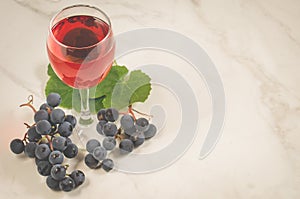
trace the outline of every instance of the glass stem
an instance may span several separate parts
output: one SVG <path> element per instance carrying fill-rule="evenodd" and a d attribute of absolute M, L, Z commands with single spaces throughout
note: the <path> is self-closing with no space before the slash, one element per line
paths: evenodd
<path fill-rule="evenodd" d="M 81 101 L 81 112 L 80 116 L 79 123 L 80 124 L 84 126 L 86 126 L 92 123 L 93 121 L 90 111 L 89 106 L 89 89 L 79 89 Z"/>

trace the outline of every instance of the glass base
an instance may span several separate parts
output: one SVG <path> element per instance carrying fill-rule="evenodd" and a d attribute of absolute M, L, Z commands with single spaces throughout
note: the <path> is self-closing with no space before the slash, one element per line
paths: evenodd
<path fill-rule="evenodd" d="M 84 127 L 88 127 L 95 121 L 90 117 L 86 119 L 81 117 L 79 119 L 79 125 L 83 126 Z"/>
<path fill-rule="evenodd" d="M 75 142 L 79 145 L 81 145 L 81 148 L 85 148 L 87 142 L 91 139 L 96 139 L 100 140 L 101 138 L 101 134 L 100 136 L 96 129 L 97 122 L 91 118 L 90 120 L 82 120 L 86 123 L 82 124 L 80 121 L 81 121 L 79 118 L 79 121 L 78 125 L 74 128 L 73 133 L 73 139 L 77 141 Z"/>

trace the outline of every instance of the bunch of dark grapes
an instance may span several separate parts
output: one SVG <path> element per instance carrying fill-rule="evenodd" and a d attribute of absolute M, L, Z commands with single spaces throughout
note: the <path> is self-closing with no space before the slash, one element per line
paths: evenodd
<path fill-rule="evenodd" d="M 24 152 L 29 158 L 35 158 L 35 162 L 37 166 L 38 173 L 43 176 L 47 176 L 46 183 L 49 188 L 56 191 L 60 191 L 60 190 L 68 192 L 81 185 L 85 180 L 85 176 L 83 172 L 79 170 L 75 170 L 71 173 L 67 173 L 68 165 L 63 164 L 65 157 L 70 159 L 76 157 L 78 153 L 78 148 L 69 137 L 72 133 L 77 123 L 76 118 L 72 115 L 65 115 L 65 112 L 61 109 L 57 108 L 61 102 L 61 98 L 59 94 L 55 93 L 52 93 L 47 96 L 47 102 L 41 105 L 38 111 L 32 106 L 32 99 L 26 104 L 20 106 L 28 106 L 32 108 L 35 113 L 34 118 L 35 124 L 31 125 L 27 125 L 28 130 L 23 139 L 15 139 L 11 141 L 10 146 L 11 151 L 16 154 L 20 154 Z"/>
<path fill-rule="evenodd" d="M 106 158 L 108 154 L 108 151 L 111 151 L 118 147 L 121 154 L 127 154 L 132 152 L 136 148 L 140 146 L 147 140 L 156 135 L 157 129 L 155 125 L 150 123 L 147 119 L 143 117 L 136 119 L 130 106 L 129 114 L 123 114 L 119 120 L 119 111 L 114 108 L 102 109 L 97 113 L 97 117 L 99 121 L 96 127 L 97 132 L 104 137 L 102 144 L 96 139 L 92 139 L 88 141 L 86 145 L 86 149 L 89 153 L 85 158 L 85 164 L 90 168 L 94 169 L 98 168 L 102 168 L 106 171 L 112 170 L 114 166 L 113 160 Z M 116 123 L 119 121 L 120 122 L 120 127 L 118 128 Z"/>
<path fill-rule="evenodd" d="M 95 139 L 90 139 L 86 144 L 86 149 L 88 152 L 88 153 L 85 157 L 85 163 L 89 168 L 94 169 L 101 168 L 107 172 L 108 172 L 113 169 L 114 165 L 114 161 L 108 158 L 107 157 L 107 150 L 103 145 L 102 147 L 99 141 Z"/>

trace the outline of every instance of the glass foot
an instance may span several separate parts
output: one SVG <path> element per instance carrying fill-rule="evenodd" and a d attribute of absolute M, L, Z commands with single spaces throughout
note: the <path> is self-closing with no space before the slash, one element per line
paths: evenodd
<path fill-rule="evenodd" d="M 82 146 L 81 147 L 81 148 L 85 148 L 87 142 L 91 139 L 98 139 L 98 141 L 101 137 L 96 130 L 96 128 L 97 122 L 93 122 L 88 125 L 89 126 L 85 125 L 77 125 L 73 131 L 73 139 L 75 139 L 77 144 Z"/>
<path fill-rule="evenodd" d="M 94 120 L 90 117 L 90 118 L 85 119 L 81 117 L 79 119 L 79 125 L 83 126 L 84 127 L 88 127 L 92 124 Z"/>

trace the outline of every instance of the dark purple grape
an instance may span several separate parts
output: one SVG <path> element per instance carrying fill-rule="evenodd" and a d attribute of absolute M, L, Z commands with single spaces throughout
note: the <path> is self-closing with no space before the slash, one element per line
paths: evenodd
<path fill-rule="evenodd" d="M 13 153 L 18 154 L 22 153 L 24 150 L 25 146 L 22 140 L 20 139 L 15 139 L 13 140 L 12 140 L 10 144 L 10 148 Z"/>
<path fill-rule="evenodd" d="M 51 107 L 55 107 L 59 106 L 59 105 L 61 102 L 61 96 L 57 93 L 50 93 L 47 97 L 47 104 L 51 106 Z"/>
<path fill-rule="evenodd" d="M 113 169 L 114 165 L 114 164 L 113 160 L 109 159 L 104 159 L 102 162 L 101 167 L 107 172 L 108 172 Z"/>
<path fill-rule="evenodd" d="M 73 158 L 77 156 L 78 152 L 78 148 L 75 144 L 71 143 L 72 144 L 68 144 L 66 148 L 63 152 L 66 157 L 69 158 Z"/>
<path fill-rule="evenodd" d="M 72 191 L 75 187 L 75 183 L 73 179 L 70 177 L 65 177 L 64 179 L 59 182 L 59 188 L 63 191 L 68 192 Z"/>
<path fill-rule="evenodd" d="M 104 109 L 102 109 L 98 111 L 97 116 L 97 117 L 99 121 L 102 120 L 106 120 L 107 122 L 107 119 L 105 117 L 106 110 Z"/>
<path fill-rule="evenodd" d="M 105 116 L 106 120 L 111 121 L 109 122 L 114 122 L 118 119 L 119 115 L 118 109 L 117 111 L 115 108 L 108 108 L 105 112 Z"/>
<path fill-rule="evenodd" d="M 133 151 L 134 147 L 134 146 L 133 142 L 129 139 L 124 139 L 120 142 L 119 147 L 122 153 L 129 153 Z"/>
<path fill-rule="evenodd" d="M 87 154 L 85 157 L 85 163 L 88 167 L 92 169 L 96 169 L 99 165 L 99 161 L 94 158 L 92 154 Z"/>
<path fill-rule="evenodd" d="M 74 180 L 75 184 L 75 187 L 77 187 L 84 183 L 85 179 L 85 175 L 82 171 L 78 170 L 74 170 L 70 175 L 70 177 Z"/>

